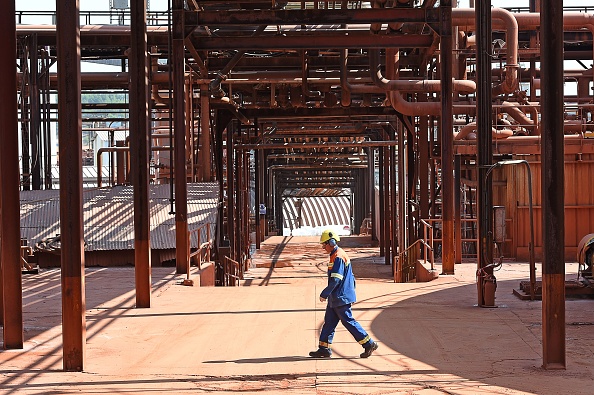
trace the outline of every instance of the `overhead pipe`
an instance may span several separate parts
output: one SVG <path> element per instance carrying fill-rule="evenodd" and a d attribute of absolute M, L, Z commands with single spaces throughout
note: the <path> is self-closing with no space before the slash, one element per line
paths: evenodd
<path fill-rule="evenodd" d="M 535 125 L 537 118 L 532 119 L 528 118 L 524 112 L 513 103 L 506 101 L 502 103 L 501 111 L 506 113 L 512 118 L 516 121 L 520 123 L 521 126 L 531 131 L 531 134 L 535 134 Z"/>
<path fill-rule="evenodd" d="M 588 29 L 590 33 L 594 36 L 594 15 L 580 12 L 563 12 L 563 24 L 564 30 L 573 30 Z M 540 13 L 519 13 L 514 15 L 515 19 L 522 30 L 534 30 L 541 27 Z M 594 57 L 594 51 L 593 53 L 593 59 Z"/>
<path fill-rule="evenodd" d="M 225 92 L 221 89 L 221 82 L 227 78 L 228 74 L 239 62 L 242 58 L 246 51 L 247 50 L 239 50 L 228 63 L 224 66 L 222 70 L 218 71 L 216 77 L 210 82 L 209 87 L 212 96 L 221 98 L 225 96 Z M 260 25 L 255 31 L 252 35 L 252 37 L 259 36 L 266 29 L 267 25 Z"/>
<path fill-rule="evenodd" d="M 518 22 L 512 13 L 502 8 L 492 8 L 491 11 L 492 18 L 498 20 L 505 27 L 506 33 L 506 41 L 507 57 L 505 67 L 506 70 L 504 82 L 492 88 L 492 95 L 511 94 L 518 88 L 518 71 L 519 67 L 518 60 Z M 476 21 L 475 12 L 475 8 L 454 8 L 452 11 L 452 24 L 456 26 L 463 27 L 467 30 L 475 29 Z"/>
<path fill-rule="evenodd" d="M 370 75 L 373 82 L 381 89 L 387 93 L 393 108 L 397 111 L 407 116 L 432 115 L 437 116 L 441 114 L 441 102 L 410 102 L 404 99 L 399 89 L 401 89 L 412 92 L 439 92 L 441 89 L 441 80 L 399 80 L 395 78 L 391 80 L 387 79 L 381 74 L 381 70 L 379 62 L 379 51 L 374 49 L 370 49 Z M 472 93 L 476 88 L 476 82 L 469 80 L 453 80 L 453 92 L 468 93 Z M 387 69 L 393 67 L 393 73 L 397 78 L 399 55 L 398 48 L 388 48 L 386 58 Z M 454 114 L 467 114 L 467 109 L 453 107 Z"/>
<path fill-rule="evenodd" d="M 477 127 L 477 122 L 472 122 L 460 128 L 460 132 L 454 133 L 454 140 L 462 140 L 468 137 L 469 140 L 476 140 L 476 133 L 473 138 L 471 137 L 474 132 L 475 134 Z M 492 139 L 504 139 L 513 136 L 513 131 L 507 128 L 501 129 L 492 128 Z"/>

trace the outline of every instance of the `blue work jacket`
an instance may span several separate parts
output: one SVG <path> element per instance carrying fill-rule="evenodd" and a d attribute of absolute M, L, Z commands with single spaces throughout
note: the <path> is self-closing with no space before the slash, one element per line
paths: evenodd
<path fill-rule="evenodd" d="M 330 258 L 328 266 L 328 286 L 321 292 L 320 296 L 328 300 L 328 307 L 336 307 L 356 302 L 355 283 L 355 278 L 353 274 L 350 260 L 344 250 L 336 246 L 330 254 Z"/>

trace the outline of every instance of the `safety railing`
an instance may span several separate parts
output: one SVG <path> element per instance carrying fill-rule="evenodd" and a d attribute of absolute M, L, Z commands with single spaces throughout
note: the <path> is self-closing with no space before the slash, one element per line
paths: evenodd
<path fill-rule="evenodd" d="M 190 264 L 195 263 L 199 270 L 201 269 L 201 265 L 204 260 L 210 260 L 210 254 L 212 249 L 213 243 L 211 236 L 211 223 L 205 223 L 197 228 L 189 231 L 188 233 L 190 242 L 196 238 L 198 246 L 195 250 L 190 252 L 189 259 Z M 202 238 L 203 234 L 205 234 L 205 238 Z"/>
<path fill-rule="evenodd" d="M 21 240 L 21 248 L 20 246 L 21 254 L 20 258 L 21 260 L 21 269 L 24 270 L 31 271 L 34 269 L 33 268 L 28 261 L 27 256 L 31 257 L 32 255 L 33 257 L 33 251 L 32 247 L 27 245 L 23 245 L 23 240 Z"/>
<path fill-rule="evenodd" d="M 240 280 L 241 276 L 240 271 L 240 266 L 238 262 L 226 256 L 223 259 L 223 286 L 240 286 Z"/>
<path fill-rule="evenodd" d="M 421 220 L 424 230 L 424 235 L 423 239 L 419 239 L 399 254 L 394 277 L 394 282 L 408 282 L 414 280 L 416 277 L 416 264 L 421 258 L 421 254 L 425 265 L 429 260 L 431 271 L 434 270 L 433 236 L 433 228 L 429 223 L 424 220 Z"/>
<path fill-rule="evenodd" d="M 478 239 L 474 238 L 462 237 L 461 241 L 462 245 L 462 258 L 475 258 L 478 250 Z M 442 237 L 434 237 L 435 230 L 441 230 L 442 218 L 434 218 L 432 219 L 425 219 L 420 221 L 426 221 L 431 227 L 430 244 L 434 250 L 438 251 L 437 256 L 440 256 L 439 250 L 435 245 L 441 245 L 442 241 Z M 462 229 L 468 231 L 469 227 L 469 224 L 473 224 L 474 229 L 476 229 L 477 218 L 461 218 Z M 425 235 L 425 240 L 428 240 Z"/>

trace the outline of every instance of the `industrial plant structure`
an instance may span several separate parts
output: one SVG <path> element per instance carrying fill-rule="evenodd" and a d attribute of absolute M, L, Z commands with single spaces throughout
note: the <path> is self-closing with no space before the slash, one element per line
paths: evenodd
<path fill-rule="evenodd" d="M 150 307 L 150 266 L 175 262 L 177 273 L 185 273 L 205 242 L 216 265 L 216 280 L 221 286 L 249 270 L 250 253 L 269 234 L 297 234 L 306 227 L 340 226 L 346 234 L 370 233 L 397 282 L 413 281 L 420 259 L 438 258 L 444 275 L 455 272 L 455 264 L 471 258 L 478 263 L 478 305 L 492 304 L 489 285 L 498 257 L 543 263 L 544 365 L 564 364 L 564 349 L 560 343 L 564 294 L 563 264 L 579 255 L 593 259 L 582 239 L 594 231 L 594 194 L 589 182 L 594 178 L 593 7 L 547 8 L 540 4 L 561 2 L 530 0 L 530 8 L 502 9 L 477 1 L 476 8 L 458 8 L 453 0 L 305 1 L 265 1 L 173 0 L 171 10 L 148 13 L 146 1 L 112 2 L 110 12 L 79 12 L 76 1 L 57 1 L 57 13 L 18 12 L 3 5 L 1 89 L 2 273 L 4 284 L 4 348 L 22 348 L 22 312 L 19 307 L 20 268 L 10 267 L 11 257 L 19 255 L 20 237 L 31 250 L 30 262 L 63 266 L 65 370 L 79 370 L 82 363 L 81 279 L 86 260 L 95 265 L 134 264 L 138 307 Z M 105 66 L 107 71 L 81 71 L 81 60 Z M 50 18 L 48 23 L 30 23 L 36 18 Z"/>

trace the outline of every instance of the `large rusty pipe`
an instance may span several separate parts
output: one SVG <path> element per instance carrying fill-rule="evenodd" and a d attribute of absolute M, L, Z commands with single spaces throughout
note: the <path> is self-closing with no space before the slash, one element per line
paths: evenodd
<path fill-rule="evenodd" d="M 493 95 L 514 93 L 518 86 L 518 71 L 519 67 L 518 60 L 518 23 L 513 13 L 501 8 L 494 8 L 490 10 L 492 18 L 501 23 L 504 27 L 506 31 L 506 38 L 507 58 L 505 64 L 506 73 L 504 82 L 497 86 L 493 87 Z M 452 24 L 460 27 L 464 26 L 465 30 L 471 30 L 475 29 L 476 20 L 475 15 L 475 9 L 471 8 L 466 9 L 458 8 L 452 9 Z"/>
<path fill-rule="evenodd" d="M 410 116 L 429 115 L 434 115 L 436 116 L 441 114 L 441 103 L 437 102 L 410 102 L 403 98 L 401 91 L 396 87 L 401 86 L 408 90 L 413 87 L 419 88 L 415 90 L 420 93 L 428 91 L 421 88 L 423 86 L 432 87 L 436 92 L 441 90 L 441 80 L 424 80 L 428 83 L 416 80 L 400 80 L 397 78 L 399 70 L 397 66 L 390 66 L 398 64 L 399 60 L 398 48 L 389 48 L 387 52 L 386 61 L 386 69 L 394 67 L 393 75 L 391 79 L 382 76 L 379 61 L 379 51 L 375 50 L 370 50 L 370 75 L 372 80 L 376 86 L 386 92 L 394 109 L 402 114 Z M 476 87 L 476 82 L 469 80 L 452 80 L 452 87 L 455 92 L 468 93 L 473 92 Z M 466 114 L 467 110 L 465 108 L 453 106 L 453 110 L 455 114 Z M 402 86 L 398 82 L 403 81 Z"/>
<path fill-rule="evenodd" d="M 505 112 L 512 118 L 519 123 L 524 127 L 532 132 L 531 134 L 534 134 L 535 126 L 535 120 L 528 118 L 524 112 L 522 112 L 520 108 L 515 104 L 510 102 L 504 101 L 502 104 L 501 111 Z"/>

